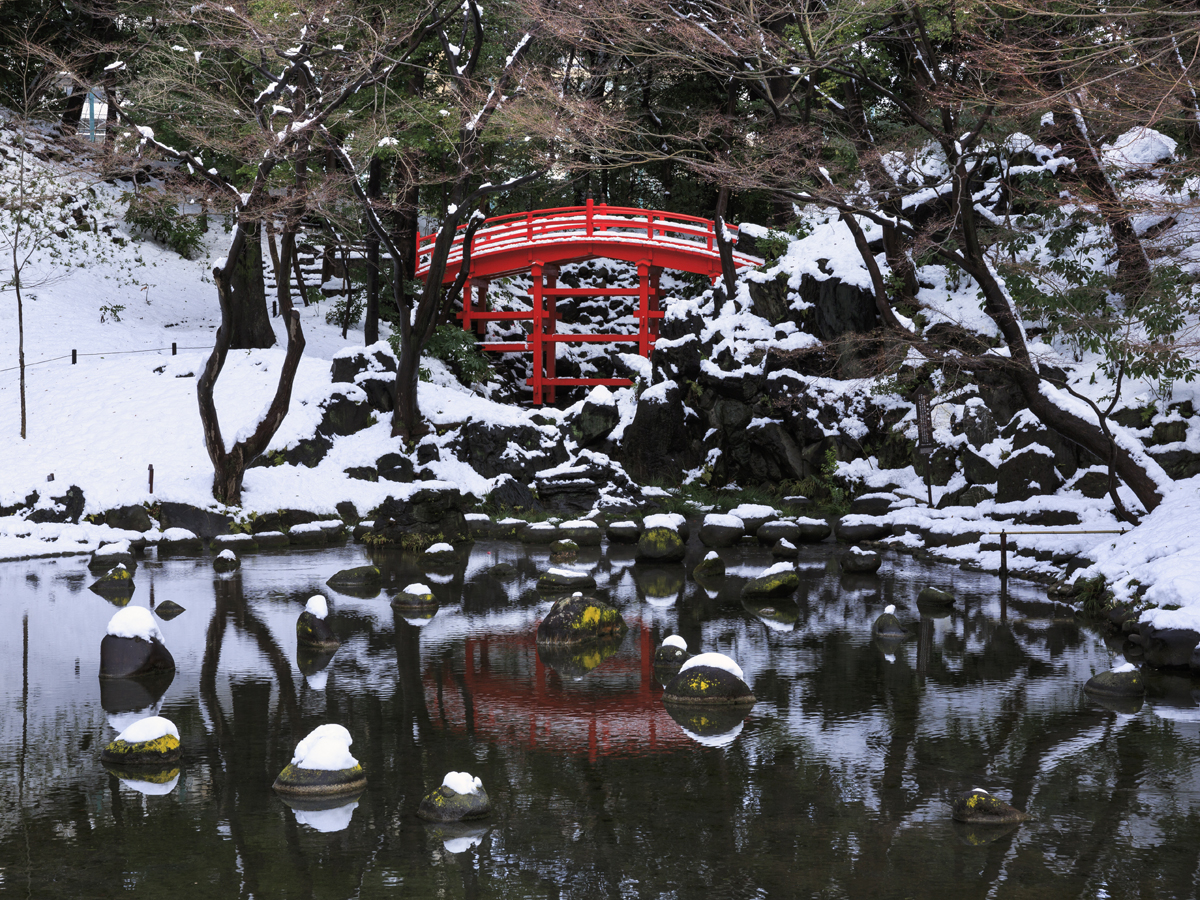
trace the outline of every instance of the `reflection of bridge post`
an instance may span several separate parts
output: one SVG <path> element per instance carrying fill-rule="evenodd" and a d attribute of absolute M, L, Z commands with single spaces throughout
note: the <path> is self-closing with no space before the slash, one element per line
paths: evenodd
<path fill-rule="evenodd" d="M 934 622 L 932 618 L 922 616 L 919 623 L 918 632 L 918 639 L 917 662 L 916 670 L 919 675 L 925 676 L 928 672 L 933 641 Z"/>

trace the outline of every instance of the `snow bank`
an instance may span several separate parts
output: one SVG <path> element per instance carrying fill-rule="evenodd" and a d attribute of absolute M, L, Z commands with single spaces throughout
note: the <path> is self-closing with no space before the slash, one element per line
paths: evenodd
<path fill-rule="evenodd" d="M 700 666 L 715 668 L 729 672 L 739 679 L 744 681 L 744 675 L 742 670 L 734 660 L 724 654 L 713 652 L 706 652 L 698 655 L 685 662 L 681 668 L 681 672 Z"/>
<path fill-rule="evenodd" d="M 123 608 L 113 615 L 107 626 L 107 634 L 124 638 L 139 638 L 148 642 L 156 639 L 161 643 L 163 638 L 150 610 L 143 607 L 131 606 Z"/>

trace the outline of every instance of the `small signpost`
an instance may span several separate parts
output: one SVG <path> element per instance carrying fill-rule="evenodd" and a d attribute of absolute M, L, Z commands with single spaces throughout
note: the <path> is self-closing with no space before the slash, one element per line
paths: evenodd
<path fill-rule="evenodd" d="M 930 396 L 927 390 L 923 388 L 916 393 L 916 411 L 918 438 L 916 451 L 925 458 L 925 476 L 928 498 L 928 505 L 932 508 L 931 456 L 937 450 L 937 446 L 934 442 L 930 410 Z"/>

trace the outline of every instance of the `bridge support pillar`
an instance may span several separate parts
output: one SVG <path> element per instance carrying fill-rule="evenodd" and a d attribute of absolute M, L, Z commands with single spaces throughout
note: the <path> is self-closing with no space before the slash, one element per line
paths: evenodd
<path fill-rule="evenodd" d="M 546 384 L 544 379 L 555 379 L 557 342 L 544 340 L 544 336 L 555 334 L 557 321 L 556 298 L 552 294 L 547 297 L 545 290 L 556 286 L 558 267 L 535 261 L 531 267 L 532 283 L 531 290 L 533 310 L 532 325 L 529 342 L 532 353 L 532 377 L 528 380 L 532 388 L 533 402 L 539 405 L 545 401 L 556 402 L 556 386 L 552 383 Z"/>
<path fill-rule="evenodd" d="M 649 328 L 650 316 L 650 273 L 651 267 L 647 261 L 643 260 L 638 262 L 637 269 L 639 284 L 639 297 L 638 316 L 639 326 L 638 351 L 641 356 L 648 357 L 650 352 L 650 332 Z"/>

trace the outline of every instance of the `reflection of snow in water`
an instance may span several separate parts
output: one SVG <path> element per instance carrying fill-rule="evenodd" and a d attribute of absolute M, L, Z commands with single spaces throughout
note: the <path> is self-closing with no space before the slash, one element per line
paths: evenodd
<path fill-rule="evenodd" d="M 675 595 L 664 597 L 660 597 L 647 595 L 645 598 L 646 603 L 653 607 L 660 608 L 668 608 L 674 606 L 679 596 Z"/>
<path fill-rule="evenodd" d="M 133 779 L 120 779 L 121 786 L 126 787 L 148 796 L 159 796 L 169 794 L 176 786 L 179 780 L 178 771 L 168 782 L 162 783 Z"/>
<path fill-rule="evenodd" d="M 298 823 L 309 827 L 319 832 L 330 833 L 341 831 L 349 826 L 354 811 L 358 805 L 358 801 L 353 801 L 344 805 L 332 809 L 320 810 L 293 810 Z"/>
<path fill-rule="evenodd" d="M 709 747 L 723 747 L 732 743 L 742 732 L 744 725 L 744 720 L 730 730 L 721 734 L 708 736 L 697 734 L 682 726 L 679 727 L 688 737 L 700 744 Z"/>
<path fill-rule="evenodd" d="M 327 684 L 329 673 L 326 668 L 312 675 L 305 676 L 306 683 L 312 689 L 316 691 L 321 691 L 325 690 Z"/>
<path fill-rule="evenodd" d="M 446 851 L 452 854 L 464 852 L 480 844 L 483 839 L 483 834 L 479 835 L 455 838 L 444 841 L 443 845 Z"/>

